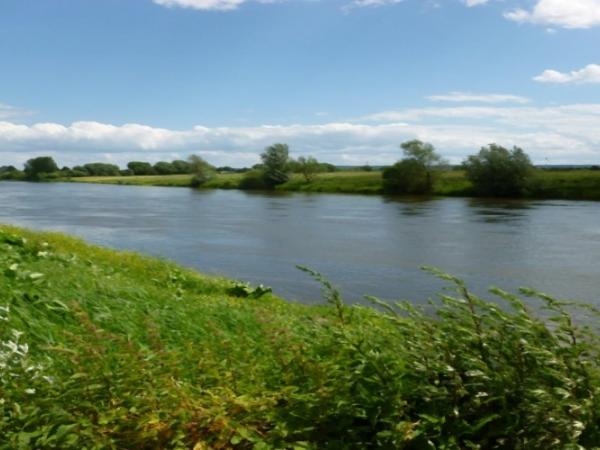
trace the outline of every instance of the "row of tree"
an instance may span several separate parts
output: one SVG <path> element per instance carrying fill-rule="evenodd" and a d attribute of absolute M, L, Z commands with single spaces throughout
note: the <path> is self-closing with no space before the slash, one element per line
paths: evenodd
<path fill-rule="evenodd" d="M 0 166 L 0 179 L 15 179 L 38 180 L 67 177 L 104 176 L 157 175 L 193 174 L 192 186 L 200 186 L 211 179 L 218 173 L 247 173 L 251 184 L 257 188 L 266 188 L 273 187 L 288 180 L 289 173 L 301 173 L 307 181 L 312 181 L 318 172 L 332 172 L 337 169 L 334 165 L 317 161 L 314 157 L 300 157 L 296 159 L 290 158 L 288 145 L 284 144 L 276 144 L 267 148 L 261 156 L 262 162 L 250 168 L 236 169 L 228 166 L 214 167 L 197 155 L 191 155 L 187 160 L 161 161 L 154 164 L 141 161 L 130 161 L 124 170 L 114 164 L 98 162 L 75 166 L 71 168 L 67 167 L 59 168 L 53 157 L 43 156 L 30 159 L 25 164 L 22 172 L 13 166 Z"/>
<path fill-rule="evenodd" d="M 465 171 L 468 180 L 472 183 L 474 193 L 483 196 L 501 196 L 512 197 L 522 195 L 527 187 L 533 171 L 533 166 L 528 155 L 521 148 L 515 147 L 510 150 L 495 144 L 491 144 L 481 149 L 477 154 L 467 157 L 460 167 Z M 384 169 L 382 176 L 384 191 L 389 193 L 406 194 L 427 194 L 432 192 L 434 183 L 440 172 L 446 168 L 447 164 L 431 144 L 417 140 L 413 140 L 401 144 L 405 157 L 391 167 Z"/>
<path fill-rule="evenodd" d="M 336 171 L 336 166 L 318 161 L 313 157 L 290 158 L 288 145 L 279 143 L 267 147 L 261 155 L 261 162 L 250 169 L 233 169 L 229 167 L 216 168 L 197 155 L 192 155 L 186 160 L 162 161 L 154 164 L 138 161 L 128 162 L 126 170 L 121 170 L 117 165 L 105 163 L 91 163 L 71 168 L 65 167 L 60 169 L 52 157 L 44 156 L 30 159 L 25 164 L 22 172 L 11 166 L 0 167 L 0 178 L 39 180 L 49 178 L 87 176 L 150 175 L 192 174 L 192 186 L 199 187 L 211 180 L 219 172 L 245 172 L 239 187 L 243 189 L 271 189 L 288 181 L 291 173 L 300 173 L 307 182 L 313 181 L 318 173 Z M 533 168 L 529 158 L 522 149 L 515 147 L 511 150 L 492 143 L 464 160 L 462 167 L 473 186 L 474 193 L 486 196 L 520 196 L 526 188 Z M 413 139 L 400 145 L 405 157 L 382 172 L 383 190 L 388 193 L 401 194 L 427 194 L 432 192 L 436 180 L 447 164 L 431 144 Z"/>

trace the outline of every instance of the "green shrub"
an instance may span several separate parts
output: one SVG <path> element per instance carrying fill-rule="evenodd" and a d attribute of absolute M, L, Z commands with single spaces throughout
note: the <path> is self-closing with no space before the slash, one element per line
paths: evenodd
<path fill-rule="evenodd" d="M 433 189 L 434 179 L 442 162 L 442 158 L 435 151 L 434 145 L 417 140 L 412 140 L 401 144 L 405 157 L 393 166 L 384 170 L 382 175 L 383 179 L 383 190 L 388 193 L 405 194 L 425 194 L 430 193 Z"/>
<path fill-rule="evenodd" d="M 596 324 L 600 313 L 593 307 L 560 301 L 532 290 L 522 290 L 523 298 L 493 288 L 494 303 L 477 297 L 459 280 L 429 267 L 427 271 L 449 282 L 452 288 L 424 307 L 402 301 L 391 305 L 370 297 L 376 308 L 345 305 L 338 291 L 318 273 L 304 268 L 323 285 L 327 306 L 313 307 L 286 303 L 272 296 L 268 288 L 206 277 L 167 262 L 90 246 L 60 235 L 32 233 L 2 226 L 0 236 L 0 449 L 194 448 L 199 449 L 522 449 L 593 449 L 600 443 L 600 342 Z"/>
<path fill-rule="evenodd" d="M 383 180 L 383 190 L 388 193 L 411 194 L 421 194 L 429 192 L 431 188 L 427 174 L 426 168 L 419 162 L 413 159 L 405 159 L 395 164 L 391 167 L 384 169 L 382 176 Z"/>
<path fill-rule="evenodd" d="M 243 177 L 239 183 L 239 189 L 246 190 L 263 190 L 269 188 L 265 182 L 264 171 L 260 170 L 253 169 L 245 173 Z"/>
<path fill-rule="evenodd" d="M 495 144 L 482 148 L 478 154 L 469 156 L 463 164 L 468 179 L 472 182 L 474 190 L 478 195 L 496 197 L 515 197 L 524 194 L 533 171 L 533 167 L 528 156 L 522 149 L 515 147 L 511 150 Z"/>

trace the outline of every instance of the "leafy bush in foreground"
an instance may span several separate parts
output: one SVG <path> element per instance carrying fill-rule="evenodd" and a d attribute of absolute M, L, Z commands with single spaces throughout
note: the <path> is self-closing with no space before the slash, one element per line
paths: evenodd
<path fill-rule="evenodd" d="M 426 269 L 454 286 L 424 310 L 405 302 L 389 305 L 372 298 L 378 309 L 344 305 L 338 292 L 318 274 L 306 269 L 324 285 L 328 307 L 309 307 L 284 303 L 265 291 L 257 298 L 239 296 L 239 283 L 200 276 L 175 265 L 132 254 L 99 249 L 59 235 L 42 235 L 6 227 L 0 231 L 0 449 L 56 448 L 60 449 L 153 448 L 236 449 L 470 449 L 592 449 L 600 443 L 598 337 L 596 330 L 577 326 L 569 308 L 597 317 L 595 308 L 565 303 L 528 289 L 522 293 L 540 301 L 546 320 L 542 320 L 517 297 L 497 289 L 492 291 L 503 304 L 486 302 L 470 293 L 461 281 L 432 269 Z"/>

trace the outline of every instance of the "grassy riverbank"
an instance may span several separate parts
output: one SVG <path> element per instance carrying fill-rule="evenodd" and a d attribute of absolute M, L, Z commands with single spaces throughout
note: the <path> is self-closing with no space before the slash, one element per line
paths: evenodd
<path fill-rule="evenodd" d="M 268 293 L 260 295 L 227 280 L 207 277 L 165 261 L 91 246 L 59 234 L 34 233 L 10 227 L 0 227 L 0 449 L 54 448 L 58 449 L 153 448 L 228 449 L 380 449 L 549 448 L 592 448 L 600 442 L 600 376 L 597 334 L 576 328 L 560 304 L 544 296 L 542 300 L 555 320 L 550 327 L 534 316 L 518 299 L 497 291 L 508 307 L 504 310 L 471 296 L 456 279 L 457 296 L 447 297 L 426 315 L 405 304 L 391 314 L 361 307 L 345 307 L 334 290 L 327 290 L 328 306 L 311 307 L 287 303 Z"/>
<path fill-rule="evenodd" d="M 531 179 L 529 188 L 524 196 L 531 198 L 600 200 L 600 171 L 586 170 L 536 170 Z M 308 183 L 302 176 L 296 174 L 286 183 L 277 187 L 278 190 L 289 191 L 334 193 L 379 194 L 383 193 L 381 172 L 376 171 L 368 172 L 343 171 L 331 173 L 321 174 Z M 70 179 L 70 181 L 110 184 L 189 187 L 192 175 L 166 175 L 159 176 L 84 177 Z M 473 196 L 472 186 L 462 171 L 448 171 L 441 174 L 435 182 L 433 195 L 446 196 Z M 228 189 L 237 189 L 244 174 L 220 174 L 204 185 L 205 188 Z"/>

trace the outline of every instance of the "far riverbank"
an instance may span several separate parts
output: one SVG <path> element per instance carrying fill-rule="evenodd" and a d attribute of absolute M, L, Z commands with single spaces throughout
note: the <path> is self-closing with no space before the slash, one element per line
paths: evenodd
<path fill-rule="evenodd" d="M 546 199 L 594 200 L 600 200 L 600 171 L 592 170 L 549 170 L 537 169 L 532 177 L 530 185 L 523 198 Z M 339 172 L 319 174 L 314 180 L 308 181 L 298 174 L 293 175 L 289 181 L 277 187 L 278 191 L 328 193 L 369 194 L 384 194 L 381 171 L 341 171 Z M 118 176 L 70 178 L 62 181 L 89 183 L 147 186 L 180 187 L 190 187 L 192 175 L 150 175 L 148 176 Z M 474 196 L 471 183 L 467 180 L 462 170 L 444 171 L 435 182 L 432 196 L 467 197 Z M 221 173 L 204 185 L 202 189 L 239 189 L 243 174 L 229 174 Z"/>

